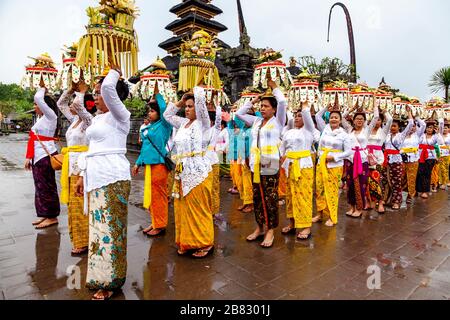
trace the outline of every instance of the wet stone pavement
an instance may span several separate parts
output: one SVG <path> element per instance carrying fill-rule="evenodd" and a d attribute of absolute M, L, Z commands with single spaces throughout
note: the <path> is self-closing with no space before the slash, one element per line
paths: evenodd
<path fill-rule="evenodd" d="M 165 237 L 149 239 L 140 231 L 150 223 L 149 215 L 141 208 L 142 202 L 143 176 L 133 180 L 129 211 L 128 246 L 128 268 L 127 281 L 122 291 L 113 298 L 118 300 L 155 299 L 234 299 L 238 300 L 257 299 L 287 299 L 291 300 L 320 299 L 342 299 L 347 300 L 370 299 L 450 299 L 450 228 L 449 193 L 442 190 L 427 201 L 417 200 L 413 208 L 404 206 L 400 212 L 388 211 L 384 216 L 377 216 L 375 212 L 366 213 L 361 221 L 346 218 L 345 194 L 341 197 L 340 220 L 336 228 L 329 229 L 323 225 L 314 225 L 312 239 L 305 242 L 296 241 L 294 236 L 281 236 L 281 228 L 286 222 L 283 217 L 272 249 L 261 249 L 257 243 L 246 243 L 245 238 L 255 227 L 253 215 L 240 213 L 236 208 L 241 204 L 238 197 L 225 193 L 230 186 L 230 180 L 223 180 L 221 190 L 221 213 L 216 220 L 216 249 L 214 255 L 200 261 L 178 256 L 174 242 L 174 224 L 172 206 L 170 214 L 170 224 Z M 90 299 L 92 292 L 84 288 L 87 257 L 72 257 L 67 224 L 67 210 L 63 205 L 59 225 L 42 231 L 35 230 L 30 224 L 34 219 L 34 187 L 31 174 L 22 169 L 26 143 L 26 135 L 11 135 L 0 139 L 0 299 Z M 381 269 L 381 289 L 369 289 L 367 269 L 374 264 Z M 81 269 L 81 289 L 67 288 L 68 270 L 72 265 Z"/>

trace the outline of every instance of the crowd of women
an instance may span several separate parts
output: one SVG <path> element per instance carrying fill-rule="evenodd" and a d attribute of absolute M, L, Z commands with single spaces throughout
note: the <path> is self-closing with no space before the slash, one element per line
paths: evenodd
<path fill-rule="evenodd" d="M 184 95 L 178 103 L 166 103 L 159 92 L 148 103 L 147 123 L 140 129 L 141 153 L 132 170 L 126 155 L 126 142 L 130 127 L 130 113 L 122 102 L 129 96 L 129 89 L 116 66 L 99 79 L 91 96 L 88 92 L 88 87 L 82 82 L 62 94 L 57 104 L 49 96 L 43 82 L 35 97 L 35 110 L 40 117 L 30 132 L 25 168 L 32 169 L 36 192 L 35 203 L 38 219 L 33 223 L 38 230 L 57 224 L 61 203 L 67 204 L 70 236 L 74 254 L 88 254 L 86 287 L 95 290 L 94 299 L 108 299 L 125 283 L 127 268 L 127 217 L 131 178 L 144 167 L 144 207 L 150 211 L 151 225 L 142 231 L 149 236 L 162 236 L 168 226 L 170 197 L 174 200 L 175 240 L 179 255 L 189 255 L 195 258 L 204 258 L 214 251 L 214 217 L 220 210 L 220 164 L 229 163 L 234 186 L 228 191 L 240 195 L 243 202 L 239 209 L 245 213 L 254 212 L 256 225 L 254 232 L 247 237 L 247 241 L 262 240 L 261 247 L 272 248 L 280 216 L 286 215 L 290 223 L 280 231 L 285 235 L 294 234 L 301 242 L 310 238 L 312 224 L 323 221 L 328 228 L 338 224 L 339 193 L 342 185 L 347 189 L 349 209 L 346 215 L 351 218 L 360 218 L 365 210 L 375 209 L 381 214 L 386 212 L 385 205 L 397 211 L 403 202 L 403 190 L 407 191 L 407 203 L 412 203 L 417 195 L 426 200 L 431 193 L 449 186 L 450 135 L 448 123 L 441 119 L 437 122 L 414 119 L 409 109 L 407 125 L 376 108 L 369 123 L 365 113 L 353 110 L 343 113 L 329 105 L 313 116 L 311 102 L 303 102 L 289 117 L 286 98 L 274 81 L 267 82 L 273 94 L 266 94 L 246 103 L 231 116 L 207 102 L 205 88 L 198 87 Z M 71 124 L 66 134 L 67 147 L 62 150 L 61 193 L 59 197 L 52 162 L 58 152 L 55 142 L 57 134 L 57 107 Z M 280 212 L 279 201 L 283 197 L 286 202 L 286 211 Z M 317 211 L 313 214 L 314 200 Z"/>

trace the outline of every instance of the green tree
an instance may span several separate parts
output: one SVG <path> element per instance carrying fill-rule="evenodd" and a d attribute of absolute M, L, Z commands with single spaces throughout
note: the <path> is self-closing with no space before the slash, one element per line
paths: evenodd
<path fill-rule="evenodd" d="M 6 84 L 0 83 L 0 112 L 7 116 L 10 112 L 15 112 L 19 114 L 23 114 L 27 111 L 33 108 L 33 92 L 26 90 L 22 89 L 19 85 L 15 84 Z"/>
<path fill-rule="evenodd" d="M 130 111 L 133 118 L 141 118 L 146 116 L 147 114 L 147 109 L 145 101 L 142 100 L 136 97 L 129 99 L 127 99 L 124 103 L 125 105 L 129 111 Z"/>
<path fill-rule="evenodd" d="M 327 57 L 318 62 L 317 59 L 311 56 L 304 56 L 299 59 L 299 63 L 302 69 L 306 69 L 310 74 L 314 74 L 319 76 L 319 81 L 321 89 L 324 84 L 331 81 L 342 80 L 346 81 L 351 82 L 353 75 L 353 66 L 345 64 L 341 59 L 337 58 L 331 58 Z"/>
<path fill-rule="evenodd" d="M 444 91 L 445 95 L 445 98 L 446 102 L 449 102 L 450 77 L 450 67 L 444 67 L 434 73 L 430 81 L 429 86 L 431 88 L 431 92 L 436 94 L 442 91 Z"/>

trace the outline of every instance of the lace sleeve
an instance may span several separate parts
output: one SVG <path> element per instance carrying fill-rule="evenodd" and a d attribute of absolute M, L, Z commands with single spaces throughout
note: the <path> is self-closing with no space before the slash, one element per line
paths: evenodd
<path fill-rule="evenodd" d="M 323 118 L 323 116 L 327 110 L 327 109 L 328 108 L 324 107 L 315 115 L 318 130 L 322 132 L 324 131 L 326 127 L 326 123 Z"/>
<path fill-rule="evenodd" d="M 66 117 L 68 121 L 72 123 L 75 119 L 75 117 L 70 111 L 69 105 L 70 101 L 70 95 L 68 94 L 68 90 L 65 90 L 62 94 L 57 103 L 57 105 L 62 114 Z"/>
<path fill-rule="evenodd" d="M 129 120 L 131 115 L 119 97 L 116 88 L 117 83 L 119 80 L 120 74 L 115 70 L 110 70 L 108 74 L 104 80 L 101 87 L 101 94 L 104 101 L 112 115 L 117 121 L 124 122 Z"/>
<path fill-rule="evenodd" d="M 82 93 L 76 92 L 76 97 L 73 103 L 73 106 L 77 113 L 77 114 L 82 121 L 82 130 L 84 131 L 91 125 L 93 117 L 93 115 L 88 112 L 84 106 L 84 94 Z"/>
<path fill-rule="evenodd" d="M 195 87 L 194 89 L 195 105 L 195 110 L 197 118 L 197 119 L 200 123 L 204 131 L 205 130 L 210 128 L 210 121 L 206 103 L 206 96 L 204 88 L 200 87 Z"/>
<path fill-rule="evenodd" d="M 170 102 L 168 106 L 163 115 L 164 119 L 170 124 L 174 127 L 178 129 L 182 127 L 185 123 L 189 121 L 188 119 L 181 117 L 176 115 L 180 109 L 176 107 L 176 105 Z"/>

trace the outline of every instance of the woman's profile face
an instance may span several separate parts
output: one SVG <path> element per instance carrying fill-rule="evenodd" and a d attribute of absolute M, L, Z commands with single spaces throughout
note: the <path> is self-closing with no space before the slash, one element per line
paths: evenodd
<path fill-rule="evenodd" d="M 104 102 L 104 101 L 101 95 L 101 85 L 99 82 L 95 87 L 94 94 L 93 94 L 96 107 L 100 112 L 105 113 L 109 111 L 109 110 Z"/>
<path fill-rule="evenodd" d="M 185 112 L 186 118 L 192 121 L 192 120 L 196 120 L 195 105 L 195 101 L 192 99 L 190 99 L 186 101 L 185 106 Z"/>
<path fill-rule="evenodd" d="M 36 103 L 34 103 L 34 108 L 35 112 L 38 116 L 42 116 L 43 114 L 42 112 Z"/>

